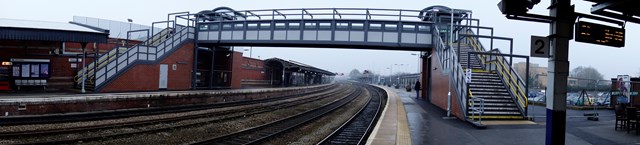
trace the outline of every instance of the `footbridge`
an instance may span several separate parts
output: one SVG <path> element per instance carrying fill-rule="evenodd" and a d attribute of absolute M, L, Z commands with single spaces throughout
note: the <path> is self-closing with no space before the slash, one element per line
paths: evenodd
<path fill-rule="evenodd" d="M 98 90 L 109 87 L 117 79 L 128 80 L 122 76 L 136 77 L 135 70 L 149 68 L 157 68 L 160 63 L 173 63 L 172 71 L 181 71 L 182 75 L 175 76 L 183 77 L 179 81 L 187 87 L 194 89 L 204 88 L 209 89 L 218 86 L 224 87 L 229 84 L 233 69 L 230 65 L 233 58 L 231 46 L 260 46 L 366 49 L 419 51 L 422 59 L 421 81 L 425 87 L 422 95 L 443 109 L 450 108 L 451 113 L 457 117 L 472 122 L 482 119 L 526 119 L 528 102 L 526 97 L 528 85 L 522 78 L 528 78 L 528 74 L 519 74 L 512 66 L 514 57 L 527 59 L 529 57 L 505 53 L 493 48 L 494 39 L 512 42 L 511 38 L 498 37 L 493 35 L 494 28 L 479 25 L 481 20 L 472 18 L 472 11 L 453 9 L 442 6 L 432 6 L 421 10 L 349 8 L 276 9 L 238 11 L 225 7 L 221 7 L 196 13 L 185 12 L 168 14 L 166 21 L 153 22 L 152 26 L 166 24 L 166 28 L 157 33 L 151 30 L 149 40 L 127 48 L 117 47 L 108 53 L 100 55 L 96 61 L 79 71 L 76 80 L 79 86 L 87 86 Z M 150 84 L 159 83 L 167 89 L 171 89 L 172 85 L 166 85 L 167 81 L 152 80 Z M 288 71 L 283 68 L 281 78 L 301 72 Z M 479 39 L 489 39 L 490 45 L 486 49 Z M 188 66 L 188 70 L 177 69 L 178 64 Z M 492 31 L 490 34 L 480 34 L 480 29 Z M 184 81 L 186 77 L 191 77 L 191 81 Z M 175 81 L 169 77 L 169 82 Z"/>
<path fill-rule="evenodd" d="M 198 31 L 196 39 L 198 43 L 205 44 L 227 46 L 251 46 L 304 47 L 339 48 L 354 48 L 400 50 L 429 51 L 433 43 L 432 33 L 434 22 L 424 21 L 423 15 L 427 14 L 425 10 L 377 9 L 353 8 L 314 8 L 310 9 L 276 9 L 235 11 L 231 9 L 219 9 L 215 11 L 202 11 L 196 15 Z"/>

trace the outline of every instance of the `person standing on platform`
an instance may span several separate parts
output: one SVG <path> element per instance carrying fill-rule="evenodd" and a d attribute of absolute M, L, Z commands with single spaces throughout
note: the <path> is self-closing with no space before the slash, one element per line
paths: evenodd
<path fill-rule="evenodd" d="M 419 99 L 421 87 L 421 85 L 419 81 L 420 80 L 417 80 L 414 87 L 414 90 L 416 90 L 416 99 Z"/>

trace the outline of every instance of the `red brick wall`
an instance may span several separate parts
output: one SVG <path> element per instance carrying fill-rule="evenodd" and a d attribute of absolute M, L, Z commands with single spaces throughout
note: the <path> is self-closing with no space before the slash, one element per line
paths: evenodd
<path fill-rule="evenodd" d="M 431 73 L 432 77 L 431 92 L 431 102 L 437 106 L 445 110 L 447 109 L 447 94 L 449 91 L 450 80 L 448 75 L 442 69 L 438 57 L 434 54 L 431 62 L 432 68 Z M 459 118 L 463 118 L 460 106 L 456 94 L 452 87 L 451 96 L 451 113 Z"/>
<path fill-rule="evenodd" d="M 233 52 L 232 63 L 232 71 L 231 88 L 234 89 L 239 89 L 241 86 L 241 81 L 243 76 L 242 73 L 242 67 L 243 57 L 241 52 Z"/>
<path fill-rule="evenodd" d="M 264 80 L 266 79 L 265 72 L 265 65 L 263 60 L 245 57 L 243 57 L 242 64 L 242 73 L 242 77 L 240 77 L 244 80 Z"/>
<path fill-rule="evenodd" d="M 168 75 L 168 81 L 167 90 L 186 90 L 191 88 L 191 73 L 193 62 L 194 43 L 187 43 L 164 59 L 160 63 L 152 64 L 138 64 L 125 72 L 124 73 L 101 89 L 100 92 L 116 92 L 139 91 L 150 91 L 159 90 L 159 72 L 160 64 L 166 64 L 169 66 Z M 173 64 L 177 65 L 177 69 L 173 71 L 172 66 Z"/>
<path fill-rule="evenodd" d="M 13 58 L 22 59 L 50 59 L 50 77 L 48 80 L 48 89 L 69 89 L 73 87 L 73 78 L 75 75 L 76 68 L 71 68 L 71 63 L 69 62 L 69 58 L 74 58 L 69 56 L 63 56 L 52 54 L 50 54 L 50 51 L 56 49 L 61 48 L 61 43 L 59 42 L 26 41 L 25 42 L 10 40 L 0 40 L 0 57 L 1 61 L 8 61 Z M 89 56 L 86 60 L 87 65 L 93 61 L 94 59 Z M 79 43 L 75 43 L 78 45 L 79 52 L 81 52 L 80 45 Z M 82 68 L 82 64 L 78 64 L 78 69 Z"/>

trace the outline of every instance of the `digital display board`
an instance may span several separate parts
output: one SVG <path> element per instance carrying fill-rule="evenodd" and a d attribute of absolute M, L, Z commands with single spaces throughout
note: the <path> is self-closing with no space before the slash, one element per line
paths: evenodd
<path fill-rule="evenodd" d="M 575 35 L 575 40 L 578 42 L 582 42 L 603 45 L 617 47 L 624 47 L 625 43 L 625 29 L 593 23 L 581 21 L 576 23 L 575 30 L 576 28 Z"/>

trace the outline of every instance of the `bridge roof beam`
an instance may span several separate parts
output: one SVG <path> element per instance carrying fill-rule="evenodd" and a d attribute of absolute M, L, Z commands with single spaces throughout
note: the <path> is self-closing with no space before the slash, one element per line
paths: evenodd
<path fill-rule="evenodd" d="M 312 16 L 311 17 L 313 20 L 313 15 L 306 10 L 307 9 L 302 9 L 302 14 L 303 18 L 306 12 L 306 15 Z"/>
<path fill-rule="evenodd" d="M 282 13 L 277 10 L 273 9 L 275 10 L 273 10 L 272 19 L 275 19 L 275 14 L 277 14 L 281 16 L 283 16 L 284 19 L 286 19 L 286 15 Z"/>

